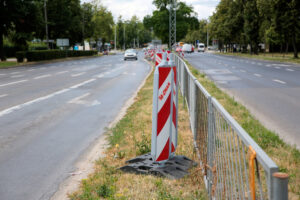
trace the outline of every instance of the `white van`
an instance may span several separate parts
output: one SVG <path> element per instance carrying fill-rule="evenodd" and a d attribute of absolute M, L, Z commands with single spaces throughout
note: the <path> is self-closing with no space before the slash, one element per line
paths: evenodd
<path fill-rule="evenodd" d="M 190 44 L 184 44 L 182 48 L 182 51 L 186 53 L 191 53 L 192 51 L 192 45 Z"/>
<path fill-rule="evenodd" d="M 198 52 L 204 52 L 205 50 L 205 45 L 203 43 L 199 43 L 198 46 Z"/>

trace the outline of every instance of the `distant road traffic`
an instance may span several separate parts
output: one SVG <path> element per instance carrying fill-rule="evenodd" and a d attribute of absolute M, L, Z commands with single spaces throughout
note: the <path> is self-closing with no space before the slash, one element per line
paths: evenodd
<path fill-rule="evenodd" d="M 297 145 L 300 150 L 300 65 L 265 61 L 229 56 L 218 55 L 209 53 L 194 53 L 186 55 L 186 59 L 195 67 L 206 74 L 210 79 L 214 80 L 219 87 L 225 90 L 236 99 L 241 102 L 268 128 L 276 132 L 288 143 Z"/>
<path fill-rule="evenodd" d="M 58 188 L 59 184 L 73 172 L 75 163 L 91 143 L 102 134 L 107 126 L 117 115 L 126 101 L 133 95 L 150 70 L 150 66 L 142 60 L 142 56 L 138 61 L 123 61 L 123 55 L 116 55 L 53 63 L 0 70 L 0 200 L 27 200 L 49 199 Z"/>

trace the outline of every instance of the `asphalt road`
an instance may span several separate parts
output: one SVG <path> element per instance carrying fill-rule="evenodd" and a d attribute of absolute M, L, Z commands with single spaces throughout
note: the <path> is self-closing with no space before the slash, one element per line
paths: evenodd
<path fill-rule="evenodd" d="M 27 200 L 49 199 L 58 188 L 59 184 L 69 176 L 73 170 L 76 162 L 94 140 L 101 136 L 108 125 L 117 115 L 126 101 L 133 95 L 150 70 L 150 66 L 144 61 L 141 54 L 138 61 L 123 61 L 122 55 L 116 55 L 53 63 L 7 69 L 0 69 L 0 200 Z"/>
<path fill-rule="evenodd" d="M 201 71 L 208 75 L 217 85 L 243 104 L 268 128 L 274 131 L 289 144 L 295 144 L 300 150 L 300 65 L 265 61 L 229 56 L 218 55 L 209 53 L 194 53 L 186 55 L 186 59 L 194 66 Z"/>

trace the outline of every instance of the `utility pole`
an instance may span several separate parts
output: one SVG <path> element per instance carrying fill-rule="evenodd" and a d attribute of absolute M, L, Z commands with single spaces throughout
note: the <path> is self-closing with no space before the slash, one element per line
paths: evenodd
<path fill-rule="evenodd" d="M 209 36 L 208 27 L 208 23 L 207 26 L 207 49 L 208 51 L 209 41 Z"/>
<path fill-rule="evenodd" d="M 123 27 L 124 29 L 124 31 L 123 29 L 124 35 L 123 47 L 124 51 L 126 47 L 125 43 L 125 22 Z"/>
<path fill-rule="evenodd" d="M 114 49 L 116 53 L 116 48 L 117 42 L 116 44 L 117 32 L 117 25 L 116 23 L 115 29 L 115 33 L 114 44 Z"/>
<path fill-rule="evenodd" d="M 48 29 L 47 14 L 47 2 L 46 1 L 48 0 L 44 0 L 44 10 L 45 20 L 45 24 L 46 38 L 47 47 L 49 50 L 49 44 Z"/>
<path fill-rule="evenodd" d="M 84 31 L 85 21 L 84 16 L 85 18 L 84 14 L 84 10 L 83 12 L 83 16 L 82 29 L 82 34 L 83 46 L 83 50 L 85 50 L 85 46 L 84 37 Z"/>
<path fill-rule="evenodd" d="M 176 1 L 178 0 L 171 0 L 169 12 L 169 47 L 171 51 L 174 44 L 175 46 L 176 42 L 176 3 L 177 5 Z"/>

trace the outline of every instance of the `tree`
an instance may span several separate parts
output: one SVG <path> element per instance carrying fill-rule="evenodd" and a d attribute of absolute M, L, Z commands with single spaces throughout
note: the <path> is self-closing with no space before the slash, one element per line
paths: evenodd
<path fill-rule="evenodd" d="M 19 0 L 3 0 L 0 4 L 0 15 L 1 19 L 0 32 L 0 54 L 1 60 L 5 60 L 5 57 L 3 49 L 3 37 L 8 35 L 9 33 L 13 34 L 12 40 L 17 46 L 18 50 L 26 50 L 27 46 L 26 40 L 31 39 L 33 36 L 35 31 L 39 29 L 42 23 L 42 17 L 41 13 L 39 9 L 39 2 L 36 0 L 27 1 Z"/>
<path fill-rule="evenodd" d="M 85 3 L 81 5 L 82 21 L 82 41 L 87 38 L 91 38 L 93 36 L 94 32 L 94 21 L 92 20 L 94 15 L 95 15 L 95 6 L 90 3 Z"/>

